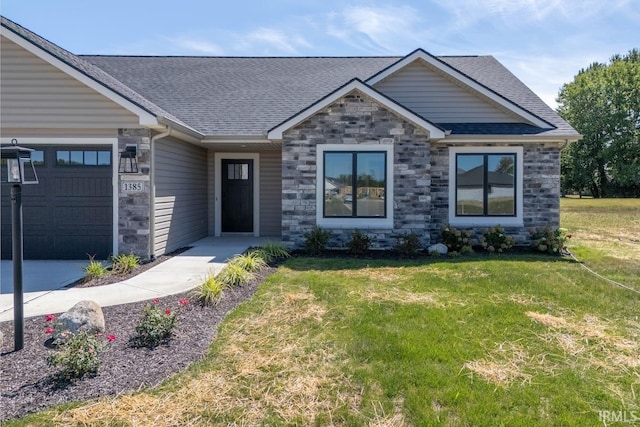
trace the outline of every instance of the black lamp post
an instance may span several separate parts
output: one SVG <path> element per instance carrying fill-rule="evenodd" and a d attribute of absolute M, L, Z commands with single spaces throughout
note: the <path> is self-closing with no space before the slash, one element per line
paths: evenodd
<path fill-rule="evenodd" d="M 6 179 L 2 176 L 1 184 L 11 184 L 12 234 L 13 285 L 14 315 L 14 351 L 22 350 L 24 343 L 23 285 L 22 280 L 23 253 L 22 206 L 22 184 L 38 184 L 38 179 L 31 158 L 32 149 L 17 146 L 17 139 L 12 139 L 12 146 L 0 147 L 0 158 L 6 161 Z"/>

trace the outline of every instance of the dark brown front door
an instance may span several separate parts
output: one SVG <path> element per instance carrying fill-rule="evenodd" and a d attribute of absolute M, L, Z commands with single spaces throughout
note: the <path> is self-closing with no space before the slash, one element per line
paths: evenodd
<path fill-rule="evenodd" d="M 249 159 L 222 159 L 221 166 L 221 172 L 222 178 L 221 187 L 222 191 L 221 210 L 221 232 L 253 232 L 253 160 Z"/>

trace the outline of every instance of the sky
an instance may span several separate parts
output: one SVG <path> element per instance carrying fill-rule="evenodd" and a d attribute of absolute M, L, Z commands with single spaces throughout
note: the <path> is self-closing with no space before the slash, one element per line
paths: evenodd
<path fill-rule="evenodd" d="M 391 0 L 371 1 L 331 0 L 257 0 L 253 1 L 189 0 L 112 0 L 99 2 L 84 0 L 0 0 L 0 14 L 75 54 L 131 55 L 246 56 L 404 56 L 419 47 L 434 55 L 493 55 L 552 107 L 556 108 L 556 97 L 563 84 L 571 82 L 578 71 L 595 62 L 607 63 L 613 54 L 625 54 L 634 48 L 640 48 L 640 0 Z"/>

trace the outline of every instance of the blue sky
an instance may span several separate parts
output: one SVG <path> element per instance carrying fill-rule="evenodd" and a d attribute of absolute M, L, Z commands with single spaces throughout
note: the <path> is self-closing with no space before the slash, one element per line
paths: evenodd
<path fill-rule="evenodd" d="M 234 1 L 198 0 L 127 0 L 93 1 L 81 0 L 2 0 L 0 11 L 3 15 L 76 54 L 273 56 L 334 56 L 405 55 L 419 47 L 435 55 L 494 55 L 553 108 L 559 88 L 571 80 L 578 71 L 595 61 L 606 62 L 614 53 L 624 54 L 633 48 L 640 48 L 640 0 L 418 0 L 414 1 L 282 0 Z"/>

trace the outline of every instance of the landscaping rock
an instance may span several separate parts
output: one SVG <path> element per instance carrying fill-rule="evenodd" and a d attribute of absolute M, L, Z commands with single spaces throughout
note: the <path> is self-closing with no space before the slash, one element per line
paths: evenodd
<path fill-rule="evenodd" d="M 428 247 L 428 254 L 437 253 L 441 255 L 445 255 L 448 253 L 448 249 L 446 245 L 442 243 L 437 243 L 439 244 L 435 244 Z"/>
<path fill-rule="evenodd" d="M 2 348 L 3 344 L 3 334 L 0 330 L 0 349 Z"/>
<path fill-rule="evenodd" d="M 54 335 L 54 339 L 60 339 L 64 340 L 63 331 L 69 331 L 74 334 L 80 331 L 85 331 L 89 333 L 101 333 L 105 331 L 105 322 L 102 309 L 95 301 L 86 300 L 79 302 L 66 312 L 60 316 L 56 324 Z"/>

